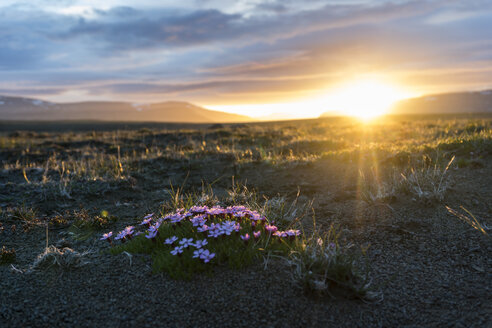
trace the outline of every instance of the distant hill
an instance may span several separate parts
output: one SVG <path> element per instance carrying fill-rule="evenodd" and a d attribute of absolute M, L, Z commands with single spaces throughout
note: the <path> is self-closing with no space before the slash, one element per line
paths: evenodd
<path fill-rule="evenodd" d="M 492 113 L 492 90 L 485 90 L 477 92 L 463 92 L 451 93 L 428 95 L 416 98 L 410 98 L 397 102 L 388 113 L 393 114 L 450 114 L 483 113 Z M 340 112 L 334 110 L 323 113 L 320 117 L 341 116 Z"/>
<path fill-rule="evenodd" d="M 72 120 L 85 120 L 153 122 L 211 123 L 220 123 L 253 121 L 253 119 L 246 116 L 210 110 L 186 102 L 172 101 L 150 104 L 141 104 L 122 102 L 89 102 L 67 103 L 55 103 L 29 98 L 4 96 L 0 96 L 0 120 L 33 120 L 49 121 Z"/>
<path fill-rule="evenodd" d="M 390 113 L 393 114 L 443 114 L 448 113 L 452 114 L 465 113 L 492 113 L 492 90 L 484 90 L 486 91 L 472 92 L 464 92 L 452 93 L 429 95 L 417 98 L 405 99 L 395 104 Z"/>

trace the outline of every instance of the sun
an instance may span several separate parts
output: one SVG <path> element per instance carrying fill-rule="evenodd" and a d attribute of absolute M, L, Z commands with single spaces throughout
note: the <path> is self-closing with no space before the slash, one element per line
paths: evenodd
<path fill-rule="evenodd" d="M 407 97 L 406 93 L 401 90 L 396 86 L 377 80 L 359 80 L 347 84 L 337 89 L 328 97 L 327 102 L 330 109 L 344 115 L 356 117 L 363 119 L 370 119 L 384 114 L 388 112 L 393 104 L 398 101 Z"/>
<path fill-rule="evenodd" d="M 256 118 L 269 120 L 274 119 L 295 119 L 320 117 L 320 115 L 351 116 L 367 121 L 387 113 L 395 102 L 418 95 L 413 91 L 395 82 L 390 77 L 376 76 L 363 76 L 354 80 L 347 81 L 330 88 L 319 88 L 310 98 L 306 98 L 280 103 L 270 103 L 258 104 L 250 103 L 231 105 L 211 105 L 205 106 L 210 109 L 245 115 Z"/>

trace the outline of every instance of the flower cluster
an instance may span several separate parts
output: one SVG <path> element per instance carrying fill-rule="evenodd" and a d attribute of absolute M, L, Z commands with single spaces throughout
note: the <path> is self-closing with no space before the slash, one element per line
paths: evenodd
<path fill-rule="evenodd" d="M 160 219 L 152 225 L 153 224 L 149 224 L 149 228 L 147 230 L 147 234 L 144 236 L 149 239 L 150 239 L 155 242 L 157 237 L 159 233 L 159 229 L 163 221 L 162 218 Z"/>
<path fill-rule="evenodd" d="M 266 247 L 271 239 L 295 239 L 302 232 L 292 229 L 281 232 L 273 222 L 268 222 L 265 216 L 244 206 L 221 207 L 193 206 L 189 210 L 181 209 L 159 218 L 154 217 L 154 214 L 147 214 L 139 225 L 145 227 L 145 238 L 153 242 L 154 247 L 164 250 L 169 247 L 166 253 L 172 256 L 197 259 L 207 264 L 217 258 L 216 253 L 224 252 L 224 246 L 220 249 L 221 240 L 239 240 L 245 242 L 247 247 L 253 249 Z M 116 240 L 127 241 L 141 232 L 135 232 L 135 227 L 129 226 L 117 234 Z M 112 232 L 108 232 L 102 236 L 101 240 L 106 240 L 111 243 Z"/>
<path fill-rule="evenodd" d="M 224 222 L 218 223 L 217 224 L 213 223 L 209 226 L 203 225 L 199 231 L 202 232 L 208 232 L 208 237 L 211 237 L 216 238 L 220 236 L 225 235 L 230 236 L 232 232 L 238 232 L 241 228 L 240 224 L 235 221 L 229 221 L 229 220 Z"/>
<path fill-rule="evenodd" d="M 131 240 L 133 236 L 137 235 L 137 233 L 135 233 L 134 226 L 127 226 L 124 230 L 120 231 L 114 239 L 117 240 L 121 240 L 122 242 L 126 242 L 127 240 Z M 112 230 L 110 232 L 103 234 L 103 236 L 99 239 L 103 240 L 107 240 L 111 245 L 113 243 L 112 242 L 111 238 L 113 234 Z"/>
<path fill-rule="evenodd" d="M 149 227 L 151 226 L 152 216 L 153 218 L 153 214 L 154 213 L 150 214 L 144 217 L 143 221 L 139 224 L 141 225 L 145 225 Z"/>
<path fill-rule="evenodd" d="M 289 229 L 291 230 L 282 231 L 278 231 L 278 230 L 273 233 L 273 236 L 276 236 L 282 238 L 287 238 L 285 237 L 294 238 L 300 235 L 300 230 L 299 230 Z"/>
<path fill-rule="evenodd" d="M 180 246 L 176 246 L 173 250 L 169 251 L 172 255 L 179 256 L 183 253 L 185 249 L 191 246 L 197 248 L 193 253 L 193 258 L 198 258 L 202 260 L 206 263 L 210 262 L 211 259 L 215 257 L 215 253 L 212 253 L 207 249 L 202 248 L 208 244 L 208 242 L 206 239 L 200 240 L 193 242 L 193 238 L 182 238 L 179 242 Z M 173 246 L 175 242 L 179 239 L 176 235 L 170 238 L 167 238 L 164 244 Z"/>

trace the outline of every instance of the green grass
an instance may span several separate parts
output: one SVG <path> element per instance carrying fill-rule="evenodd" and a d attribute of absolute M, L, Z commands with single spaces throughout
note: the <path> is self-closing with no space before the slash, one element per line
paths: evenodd
<path fill-rule="evenodd" d="M 177 279 L 191 279 L 194 274 L 202 272 L 211 272 L 212 264 L 203 262 L 199 259 L 192 258 L 194 247 L 187 247 L 180 256 L 170 254 L 174 247 L 163 244 L 166 239 L 175 236 L 180 240 L 184 238 L 193 238 L 193 241 L 207 239 L 209 244 L 205 248 L 217 255 L 211 262 L 216 265 L 237 269 L 247 266 L 267 253 L 287 254 L 292 246 L 292 241 L 271 236 L 263 229 L 252 229 L 250 219 L 243 218 L 240 232 L 232 232 L 230 236 L 223 235 L 216 238 L 208 237 L 208 233 L 198 232 L 189 221 L 178 224 L 171 224 L 165 221 L 159 228 L 159 235 L 153 240 L 146 238 L 143 234 L 135 237 L 130 240 L 111 249 L 112 254 L 125 252 L 151 254 L 153 263 L 152 267 L 154 272 L 164 271 L 171 277 Z M 234 219 L 230 215 L 226 218 L 217 216 L 208 216 L 207 224 L 213 223 L 218 224 Z M 253 236 L 253 231 L 260 230 L 262 234 L 256 240 Z M 251 235 L 250 240 L 244 242 L 239 235 Z"/>
<path fill-rule="evenodd" d="M 69 233 L 77 240 L 86 240 L 91 237 L 96 233 L 104 229 L 108 228 L 119 219 L 115 216 L 111 215 L 106 211 L 101 211 L 101 213 L 97 215 L 93 215 L 89 214 L 86 210 L 80 210 L 73 213 L 71 219 L 72 223 L 69 229 Z"/>
<path fill-rule="evenodd" d="M 300 199 L 294 182 L 308 187 L 315 174 L 328 183 L 332 172 L 346 172 L 342 184 L 357 190 L 357 196 L 371 206 L 389 202 L 400 197 L 414 198 L 419 204 L 438 204 L 444 202 L 454 171 L 486 168 L 492 151 L 492 117 L 488 115 L 466 116 L 414 117 L 410 116 L 388 117 L 368 123 L 346 118 L 337 118 L 235 125 L 227 124 L 212 129 L 205 125 L 154 125 L 126 128 L 124 124 L 114 124 L 106 128 L 106 123 L 92 123 L 83 129 L 61 132 L 0 132 L 1 183 L 0 200 L 3 205 L 2 221 L 38 222 L 36 211 L 53 219 L 51 227 L 72 224 L 69 230 L 76 239 L 87 239 L 103 229 L 111 229 L 116 220 L 107 214 L 94 215 L 82 212 L 67 217 L 59 214 L 68 209 L 86 208 L 97 212 L 118 203 L 126 205 L 114 209 L 120 217 L 134 218 L 138 211 L 151 210 L 162 216 L 179 208 L 189 208 L 194 205 L 244 205 L 264 215 L 282 230 L 301 226 L 315 204 L 312 199 Z M 329 294 L 341 286 L 356 297 L 366 298 L 370 289 L 359 266 L 361 260 L 350 247 L 340 245 L 329 228 L 290 242 L 273 242 L 264 235 L 258 240 L 245 243 L 238 236 L 210 241 L 210 249 L 217 254 L 210 265 L 190 258 L 190 248 L 180 257 L 170 255 L 171 248 L 162 243 L 169 236 L 195 238 L 202 237 L 187 224 L 175 228 L 163 225 L 155 243 L 142 236 L 113 248 L 112 252 L 145 253 L 151 255 L 153 270 L 167 272 L 171 277 L 188 279 L 200 272 L 212 274 L 215 266 L 243 267 L 268 256 L 277 255 L 289 258 L 296 270 L 296 280 L 308 290 Z M 261 193 L 245 185 L 248 177 L 266 189 Z M 462 214 L 469 224 L 480 222 L 469 213 Z M 316 185 L 309 195 L 328 194 Z M 288 181 L 268 181 L 271 172 L 272 179 L 292 179 Z M 324 246 L 315 246 L 320 237 Z M 330 185 L 325 191 L 336 192 Z M 231 186 L 226 180 L 235 177 Z M 241 234 L 251 231 L 245 226 Z M 333 242 L 337 247 L 327 247 Z"/>
<path fill-rule="evenodd" d="M 90 133 L 83 132 L 54 134 L 22 133 L 1 136 L 1 150 L 13 154 L 2 162 L 4 170 L 23 170 L 30 183 L 49 186 L 65 197 L 73 197 L 77 184 L 93 181 L 111 182 L 128 179 L 133 174 L 144 171 L 154 160 L 183 163 L 188 168 L 198 168 L 202 166 L 202 159 L 215 158 L 231 161 L 238 171 L 247 164 L 263 163 L 276 167 L 291 166 L 326 158 L 344 162 L 357 162 L 363 159 L 376 160 L 379 164 L 409 168 L 423 155 L 434 157 L 438 154 L 443 154 L 450 158 L 455 155 L 460 167 L 468 167 L 467 161 L 471 162 L 490 154 L 492 146 L 492 118 L 456 118 L 443 116 L 436 125 L 432 118 L 412 117 L 389 117 L 368 124 L 349 119 L 324 119 L 304 121 L 300 124 L 295 122 L 252 124 L 237 128 L 231 124 L 217 130 L 162 130 L 152 129 L 107 131 Z"/>

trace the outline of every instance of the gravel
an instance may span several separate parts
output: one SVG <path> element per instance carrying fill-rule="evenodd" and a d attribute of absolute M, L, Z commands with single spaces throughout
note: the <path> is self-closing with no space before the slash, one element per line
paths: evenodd
<path fill-rule="evenodd" d="M 491 244 L 490 239 L 462 226 L 460 222 L 453 222 L 461 230 L 462 238 L 457 240 L 452 234 L 457 230 L 442 231 L 436 235 L 436 231 L 423 229 L 412 234 L 403 232 L 407 224 L 415 230 L 415 224 L 396 223 L 392 228 L 380 228 L 378 233 L 371 236 L 372 245 L 368 254 L 372 264 L 374 283 L 384 294 L 384 301 L 374 304 L 338 297 L 334 299 L 309 297 L 291 281 L 288 267 L 281 261 L 271 262 L 266 269 L 261 263 L 240 271 L 218 268 L 213 276 L 200 275 L 191 281 L 175 281 L 162 274 L 152 274 L 148 256 L 134 255 L 130 264 L 130 258 L 124 254 L 113 256 L 106 253 L 106 244 L 75 243 L 74 247 L 81 251 L 93 249 L 87 257 L 89 264 L 69 271 L 55 268 L 15 274 L 8 265 L 0 267 L 0 320 L 2 327 L 22 327 L 26 326 L 47 327 L 156 327 L 239 327 L 248 326 L 271 327 L 372 327 L 389 326 L 412 327 L 485 327 L 491 324 Z M 15 266 L 22 269 L 28 268 L 29 258 L 35 258 L 35 248 L 22 248 Z M 26 237 L 28 242 L 34 242 L 36 234 L 43 235 L 41 230 L 7 236 L 13 241 Z M 353 234 L 361 242 L 367 238 L 362 229 Z"/>
<path fill-rule="evenodd" d="M 318 226 L 327 226 L 335 221 L 341 224 L 346 239 L 357 245 L 370 245 L 367 255 L 372 267 L 373 286 L 385 296 L 380 303 L 368 303 L 339 296 L 335 298 L 314 298 L 305 294 L 291 279 L 289 269 L 282 261 L 270 262 L 267 268 L 261 262 L 238 272 L 218 267 L 213 276 L 200 275 L 191 281 L 175 281 L 163 274 L 152 274 L 148 256 L 134 255 L 131 259 L 125 254 L 114 256 L 105 252 L 109 246 L 95 236 L 84 243 L 67 239 L 59 247 L 69 247 L 80 253 L 89 251 L 87 265 L 69 270 L 53 268 L 22 273 L 14 272 L 9 265 L 0 265 L 0 327 L 263 327 L 492 327 L 492 237 L 484 235 L 447 213 L 444 205 L 422 206 L 407 198 L 398 199 L 388 207 L 368 206 L 351 195 L 355 190 L 339 196 L 335 190 L 347 190 L 342 186 L 344 168 L 331 168 L 323 161 L 310 166 L 269 172 L 269 179 L 265 179 L 265 170 L 258 169 L 242 172 L 258 190 L 296 190 L 294 177 L 301 177 L 306 186 L 303 190 L 318 196 L 315 204 Z M 490 192 L 492 183 L 491 163 L 480 169 L 453 171 L 454 183 L 444 204 L 468 207 L 487 225 L 491 226 Z M 0 245 L 16 249 L 17 257 L 14 267 L 26 271 L 45 247 L 45 230 L 38 226 L 24 233 L 21 228 L 13 232 L 5 221 L 0 236 Z M 62 229 L 50 232 L 50 245 L 68 237 Z M 139 205 L 128 209 L 128 220 L 133 219 L 133 213 L 145 214 L 147 210 Z M 337 174 L 319 174 L 328 170 Z M 278 184 L 269 187 L 272 180 Z"/>

